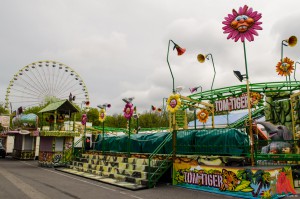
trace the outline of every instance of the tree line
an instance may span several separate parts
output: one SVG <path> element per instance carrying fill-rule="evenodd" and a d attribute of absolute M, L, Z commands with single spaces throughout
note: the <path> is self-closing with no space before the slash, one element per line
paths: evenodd
<path fill-rule="evenodd" d="M 138 117 L 131 117 L 130 124 L 133 129 L 142 128 L 154 128 L 169 127 L 169 121 L 168 112 L 162 110 L 161 112 L 147 111 L 138 114 Z M 119 114 L 107 115 L 105 121 L 105 127 L 120 128 L 127 128 L 128 120 L 123 116 L 123 112 Z M 87 114 L 88 122 L 91 122 L 93 126 L 102 126 L 103 124 L 99 120 L 99 109 L 91 107 Z M 27 114 L 32 113 L 36 114 L 39 118 L 39 126 L 42 126 L 42 122 L 46 122 L 40 118 L 42 118 L 42 113 L 37 113 L 49 104 L 41 106 L 36 106 L 28 108 L 23 110 L 23 114 Z M 85 113 L 82 109 L 80 112 L 76 113 L 75 121 L 81 121 L 81 116 Z M 0 104 L 0 115 L 7 115 L 8 111 Z M 194 120 L 194 115 L 192 112 L 188 112 L 187 116 L 188 118 L 188 122 Z M 79 111 L 81 107 L 74 105 Z M 13 117 L 13 114 L 10 115 Z"/>

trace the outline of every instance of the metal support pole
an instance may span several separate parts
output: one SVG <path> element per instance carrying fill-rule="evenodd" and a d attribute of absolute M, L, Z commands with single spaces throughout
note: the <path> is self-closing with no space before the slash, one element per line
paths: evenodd
<path fill-rule="evenodd" d="M 251 165 L 254 166 L 254 148 L 253 144 L 254 144 L 253 136 L 252 125 L 251 105 L 250 98 L 250 94 L 249 81 L 247 78 L 247 96 L 248 108 L 249 124 L 250 140 L 250 145 L 251 149 L 250 147 L 251 153 Z"/>
<path fill-rule="evenodd" d="M 169 50 L 171 41 L 175 46 L 175 43 L 171 40 L 169 40 L 168 44 L 167 59 L 168 66 L 172 77 L 172 82 L 173 88 L 172 86 L 173 90 L 173 93 L 175 93 L 175 91 L 174 78 L 169 62 Z"/>
<path fill-rule="evenodd" d="M 296 79 L 296 67 L 297 63 L 300 64 L 300 62 L 296 62 L 295 64 L 294 75 L 294 81 L 298 81 Z"/>
<path fill-rule="evenodd" d="M 283 46 L 286 46 L 286 44 L 284 44 L 285 40 L 283 40 L 281 46 L 281 65 L 283 62 Z M 287 80 L 287 75 L 286 77 L 286 82 Z"/>
<path fill-rule="evenodd" d="M 211 91 L 212 91 L 215 78 L 216 72 L 215 68 L 214 63 L 213 57 L 211 53 L 210 53 L 206 55 L 207 59 L 209 55 L 210 56 L 212 61 L 214 71 L 214 75 L 211 87 Z"/>
<path fill-rule="evenodd" d="M 173 140 L 172 144 L 173 152 L 172 156 L 173 162 L 175 161 L 176 157 L 176 141 L 177 135 L 176 124 L 176 120 L 175 113 L 173 113 L 172 116 L 172 142 Z"/>
<path fill-rule="evenodd" d="M 196 109 L 194 109 L 194 128 L 196 131 Z"/>
<path fill-rule="evenodd" d="M 128 151 L 128 157 L 130 157 L 131 152 L 130 154 L 131 148 L 131 123 L 130 125 L 131 121 L 131 117 L 128 121 L 129 122 L 128 129 L 129 129 L 128 132 L 128 147 L 127 145 L 128 149 L 127 148 Z"/>
<path fill-rule="evenodd" d="M 246 51 L 245 42 L 243 42 L 244 54 L 245 63 L 246 73 L 247 95 L 248 114 L 249 122 L 248 122 L 249 124 L 250 143 L 251 157 L 251 165 L 254 166 L 254 148 L 253 144 L 254 144 L 252 128 L 252 115 L 251 111 L 250 92 L 249 80 L 248 71 L 247 62 Z"/>
<path fill-rule="evenodd" d="M 85 152 L 86 144 L 86 122 L 84 126 L 84 130 L 83 143 L 83 152 Z"/>
<path fill-rule="evenodd" d="M 138 134 L 139 128 L 139 117 L 137 117 L 137 125 L 136 134 Z"/>
<path fill-rule="evenodd" d="M 167 98 L 163 98 L 163 114 L 164 120 L 165 118 L 167 123 L 166 125 L 168 128 L 168 118 L 166 113 L 165 100 L 169 99 Z"/>
<path fill-rule="evenodd" d="M 104 133 L 104 120 L 102 123 L 102 153 L 104 153 L 104 152 L 105 146 L 104 148 L 105 144 Z"/>

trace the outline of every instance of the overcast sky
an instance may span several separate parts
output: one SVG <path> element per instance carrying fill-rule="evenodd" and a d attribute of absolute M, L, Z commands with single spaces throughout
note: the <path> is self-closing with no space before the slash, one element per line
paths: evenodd
<path fill-rule="evenodd" d="M 222 23 L 227 15 L 245 4 L 262 14 L 262 29 L 252 42 L 246 42 L 249 78 L 251 83 L 284 81 L 285 77 L 278 76 L 275 67 L 281 56 L 281 41 L 293 35 L 300 37 L 300 0 L 254 0 L 250 1 L 198 0 L 53 0 L 0 0 L 0 53 L 1 57 L 0 62 L 1 67 L 0 78 L 0 97 L 4 103 L 7 88 L 11 79 L 22 68 L 31 63 L 43 60 L 51 60 L 60 62 L 72 68 L 79 74 L 87 86 L 92 107 L 105 103 L 111 104 L 108 114 L 121 113 L 125 104 L 121 99 L 125 97 L 135 97 L 133 103 L 137 108 L 138 112 L 149 111 L 151 106 L 162 107 L 163 97 L 168 97 L 172 92 L 172 78 L 166 61 L 168 45 L 170 39 L 187 49 L 185 55 L 179 56 L 170 48 L 169 60 L 175 80 L 175 87 L 184 85 L 183 95 L 190 95 L 189 87 L 202 86 L 203 90 L 210 90 L 214 74 L 211 61 L 200 64 L 196 58 L 199 53 L 205 54 L 212 53 L 215 65 L 216 73 L 214 88 L 219 88 L 241 84 L 233 75 L 233 70 L 239 70 L 243 73 L 245 69 L 243 45 L 240 41 L 227 40 L 227 35 L 223 34 Z M 284 47 L 284 55 L 295 61 L 300 61 L 300 43 L 296 47 Z M 296 78 L 300 78 L 299 70 L 296 70 Z"/>

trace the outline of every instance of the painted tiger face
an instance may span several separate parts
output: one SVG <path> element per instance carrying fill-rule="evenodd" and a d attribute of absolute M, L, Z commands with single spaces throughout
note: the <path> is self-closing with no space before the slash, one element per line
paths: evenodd
<path fill-rule="evenodd" d="M 234 191 L 237 186 L 238 185 L 242 182 L 239 180 L 234 172 L 226 170 L 227 169 L 223 169 L 222 172 L 221 177 L 222 175 L 222 184 L 220 188 L 218 188 L 222 191 L 228 190 L 229 191 Z"/>

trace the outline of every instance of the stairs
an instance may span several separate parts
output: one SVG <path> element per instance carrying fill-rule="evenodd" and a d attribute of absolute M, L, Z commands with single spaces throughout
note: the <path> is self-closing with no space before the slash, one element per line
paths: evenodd
<path fill-rule="evenodd" d="M 137 190 L 141 189 L 148 188 L 148 180 L 149 176 L 152 176 L 151 172 L 157 170 L 164 161 L 165 160 L 151 160 L 151 164 L 149 163 L 149 159 L 143 155 L 145 157 L 136 157 L 133 155 L 130 157 L 126 157 L 126 155 L 118 154 L 114 155 L 92 154 L 82 154 L 81 156 L 76 158 L 70 165 L 65 168 L 55 168 L 57 170 L 84 177 L 106 183 L 133 190 Z"/>

